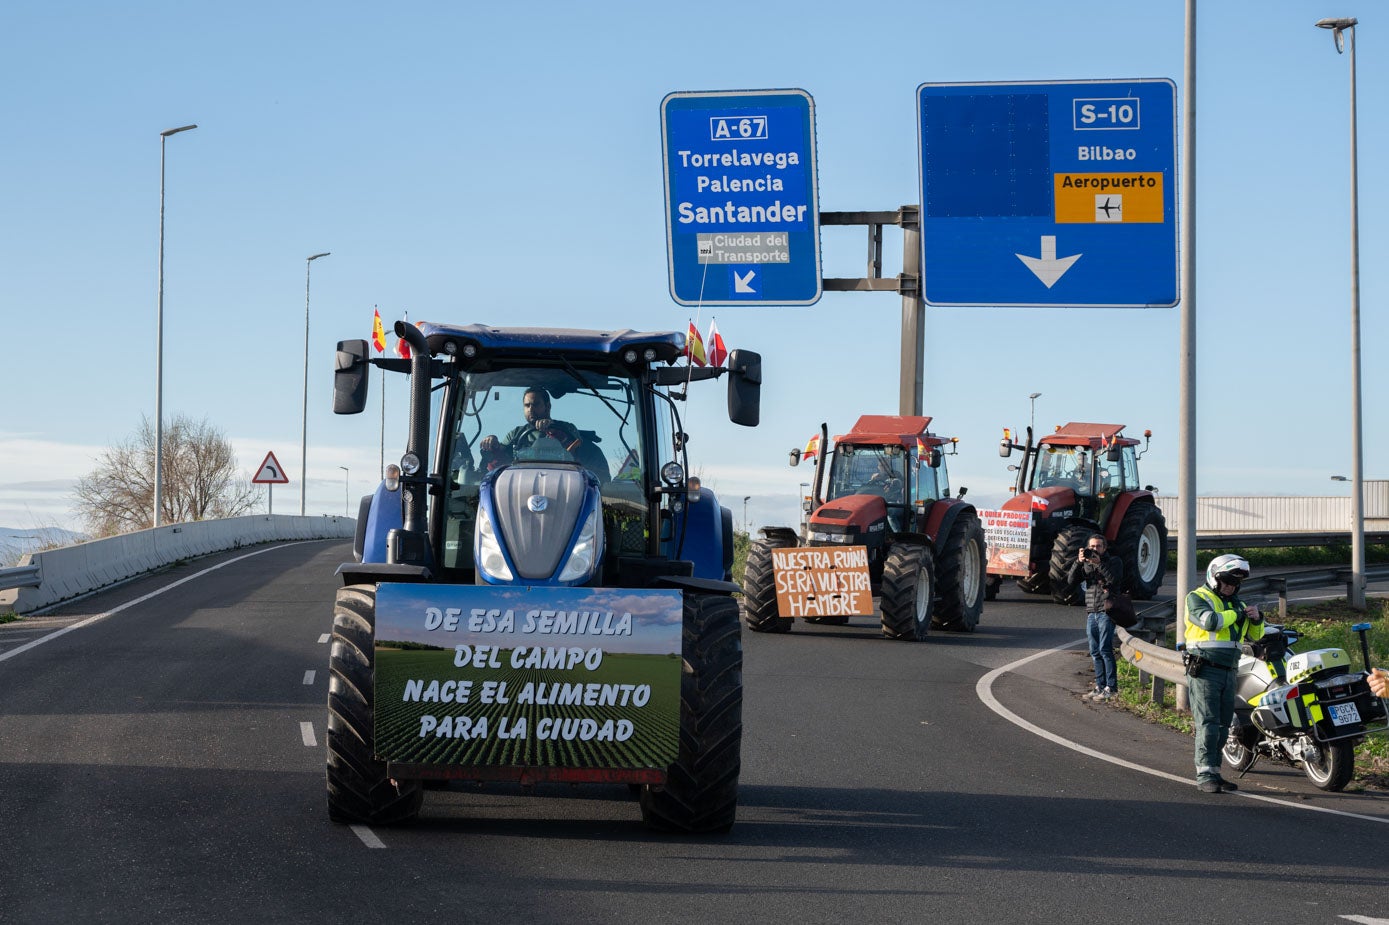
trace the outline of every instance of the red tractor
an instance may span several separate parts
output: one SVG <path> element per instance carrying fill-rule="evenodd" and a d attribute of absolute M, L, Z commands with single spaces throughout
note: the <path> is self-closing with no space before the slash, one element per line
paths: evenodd
<path fill-rule="evenodd" d="M 972 632 L 980 619 L 984 599 L 985 539 L 975 507 L 961 500 L 966 490 L 951 498 L 942 446 L 954 449 L 955 438 L 941 438 L 929 432 L 930 416 L 862 415 L 849 433 L 836 437 L 832 453 L 826 453 L 828 432 L 823 424 L 817 443 L 816 468 L 805 533 L 805 546 L 866 547 L 871 590 L 877 600 L 883 636 L 893 639 L 923 640 L 931 626 L 959 632 Z M 772 550 L 801 545 L 801 537 L 789 527 L 762 528 L 763 539 L 751 545 L 744 579 L 746 624 L 753 632 L 789 632 L 795 618 L 779 613 Z M 844 624 L 847 616 L 810 617 L 811 622 Z M 792 465 L 798 464 L 803 452 L 792 449 Z"/>
<path fill-rule="evenodd" d="M 1167 525 L 1155 499 L 1153 486 L 1141 486 L 1138 473 L 1139 441 L 1122 435 L 1124 425 L 1071 422 L 1034 443 L 1030 427 L 1025 444 L 1016 444 L 1006 429 L 999 456 L 1009 457 L 1014 449 L 1023 451 L 1023 460 L 1016 468 L 1015 495 L 1003 505 L 1003 510 L 1031 513 L 1030 549 L 1025 574 L 1016 576 L 1019 587 L 1028 593 L 1050 593 L 1057 603 L 1078 603 L 1080 591 L 1066 582 L 1066 572 L 1091 534 L 1102 533 L 1109 542 L 1111 552 L 1123 562 L 1123 587 L 1136 599 L 1150 600 L 1161 586 L 1166 570 Z M 995 596 L 1003 576 L 990 572 L 986 594 L 990 600 Z M 1152 432 L 1144 431 L 1144 453 Z"/>

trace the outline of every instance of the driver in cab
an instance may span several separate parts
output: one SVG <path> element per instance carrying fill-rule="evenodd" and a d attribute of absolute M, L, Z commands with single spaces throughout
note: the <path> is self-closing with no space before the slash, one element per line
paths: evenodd
<path fill-rule="evenodd" d="M 525 423 L 512 429 L 500 440 L 494 435 L 485 436 L 478 446 L 490 469 L 509 462 L 544 438 L 549 438 L 558 442 L 563 449 L 572 454 L 578 449 L 580 438 L 578 431 L 571 423 L 551 419 L 551 402 L 547 391 L 540 387 L 530 387 L 523 394 L 523 412 Z"/>

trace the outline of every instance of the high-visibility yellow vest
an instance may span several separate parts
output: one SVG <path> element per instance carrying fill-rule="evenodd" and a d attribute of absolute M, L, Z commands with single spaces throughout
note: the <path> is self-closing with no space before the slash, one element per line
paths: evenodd
<path fill-rule="evenodd" d="M 1252 625 L 1242 619 L 1242 612 L 1233 604 L 1227 603 L 1213 590 L 1203 586 L 1193 592 L 1208 601 L 1221 619 L 1221 624 L 1216 630 L 1208 630 L 1193 621 L 1189 605 L 1186 612 L 1185 641 L 1189 647 L 1219 647 L 1236 646 L 1243 640 L 1260 638 L 1263 634 L 1263 623 Z M 1241 623 L 1242 631 L 1237 639 L 1234 634 L 1236 623 Z"/>

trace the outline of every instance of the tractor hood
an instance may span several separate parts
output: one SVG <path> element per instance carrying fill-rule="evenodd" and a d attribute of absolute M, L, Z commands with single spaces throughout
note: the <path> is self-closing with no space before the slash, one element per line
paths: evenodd
<path fill-rule="evenodd" d="M 887 514 L 886 504 L 882 496 L 861 494 L 843 496 L 828 502 L 812 513 L 809 521 L 811 528 L 838 528 L 843 531 L 852 528 L 865 532 L 871 525 L 885 521 Z"/>
<path fill-rule="evenodd" d="M 1021 511 L 1030 510 L 1038 512 L 1043 517 L 1048 516 L 1052 511 L 1071 509 L 1076 505 L 1075 491 L 1067 487 L 1055 486 L 1024 492 L 1011 498 L 1002 505 L 1003 510 Z"/>

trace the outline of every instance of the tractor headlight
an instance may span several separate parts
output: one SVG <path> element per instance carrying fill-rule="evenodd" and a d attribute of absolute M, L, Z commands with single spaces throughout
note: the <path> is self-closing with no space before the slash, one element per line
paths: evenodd
<path fill-rule="evenodd" d="M 588 578 L 594 570 L 602 544 L 600 508 L 596 505 L 586 519 L 567 561 L 558 578 L 561 581 L 574 581 Z"/>
<path fill-rule="evenodd" d="M 477 542 L 476 547 L 477 566 L 487 575 L 499 581 L 513 581 L 513 575 L 506 561 L 489 515 L 485 507 L 479 507 L 477 514 L 476 529 Z"/>

